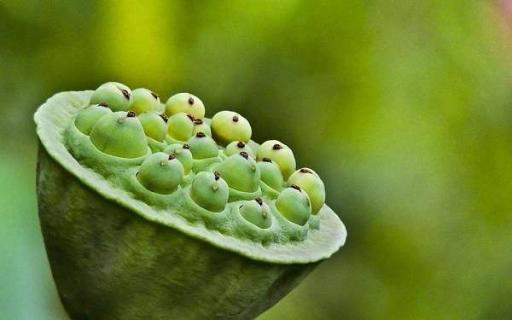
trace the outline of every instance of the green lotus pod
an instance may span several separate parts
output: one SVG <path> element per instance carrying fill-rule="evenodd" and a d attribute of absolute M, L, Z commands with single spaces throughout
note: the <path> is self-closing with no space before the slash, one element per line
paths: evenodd
<path fill-rule="evenodd" d="M 230 188 L 244 192 L 254 192 L 258 190 L 260 178 L 260 172 L 254 160 L 248 156 L 246 152 L 240 152 L 242 153 L 235 154 L 225 159 L 218 165 L 216 169 L 226 181 Z"/>
<path fill-rule="evenodd" d="M 116 113 L 107 114 L 98 120 L 94 126 L 90 134 L 90 138 L 95 147 L 106 154 L 123 158 L 135 158 L 143 156 L 147 153 L 148 145 L 142 125 L 133 112 L 114 112 Z"/>
<path fill-rule="evenodd" d="M 323 182 L 320 178 L 316 172 L 309 168 L 301 168 L 291 175 L 287 182 L 289 186 L 290 185 L 294 185 L 298 186 L 307 193 L 311 202 L 312 211 L 313 215 L 318 213 L 325 203 L 326 194 L 325 193 L 325 187 Z"/>
<path fill-rule="evenodd" d="M 228 156 L 242 152 L 246 152 L 250 157 L 255 158 L 255 154 L 252 148 L 247 144 L 241 141 L 233 141 L 226 146 L 225 153 Z"/>
<path fill-rule="evenodd" d="M 139 114 L 138 118 L 143 127 L 146 136 L 158 141 L 162 141 L 165 139 L 167 132 L 167 124 L 166 122 L 167 118 L 160 115 L 156 113 L 150 112 Z"/>
<path fill-rule="evenodd" d="M 78 129 L 84 134 L 89 135 L 93 127 L 100 118 L 107 114 L 112 112 L 105 103 L 101 103 L 103 104 L 93 105 L 89 106 L 81 110 L 78 114 L 75 120 L 75 124 Z"/>
<path fill-rule="evenodd" d="M 194 125 L 193 134 L 195 134 L 199 132 L 202 132 L 211 137 L 212 135 L 210 126 L 202 119 L 194 119 Z"/>
<path fill-rule="evenodd" d="M 197 97 L 191 94 L 187 93 L 179 93 L 172 96 L 167 100 L 165 109 L 165 113 L 170 117 L 176 114 L 182 112 L 191 115 L 196 119 L 202 119 L 205 114 L 205 108 L 203 102 Z"/>
<path fill-rule="evenodd" d="M 131 92 L 130 88 L 123 84 L 116 82 L 108 82 L 103 84 L 96 89 L 91 96 L 89 104 L 97 104 L 104 103 L 108 105 L 113 111 L 128 111 L 131 98 Z"/>
<path fill-rule="evenodd" d="M 294 155 L 292 150 L 286 145 L 279 141 L 275 140 L 270 140 L 265 142 L 258 148 L 257 155 L 257 160 L 260 161 L 264 158 L 270 159 L 276 163 L 280 168 L 284 178 L 286 179 L 295 171 L 296 167 L 296 163 Z"/>
<path fill-rule="evenodd" d="M 160 153 L 155 153 L 146 158 L 142 164 L 136 176 L 140 183 L 147 189 L 153 192 L 164 194 L 169 194 L 176 190 L 179 185 L 182 181 L 184 174 L 184 168 L 180 161 L 173 155 L 168 155 L 167 153 L 159 152 Z"/>
<path fill-rule="evenodd" d="M 193 118 L 184 113 L 178 113 L 168 118 L 167 125 L 168 130 L 167 133 L 170 138 L 179 141 L 186 141 L 192 136 L 193 132 Z"/>
<path fill-rule="evenodd" d="M 155 93 L 147 89 L 143 88 L 139 88 L 132 91 L 131 100 L 129 106 L 129 110 L 133 111 L 140 115 L 141 114 L 147 112 L 160 112 L 160 100 L 159 96 Z"/>
<path fill-rule="evenodd" d="M 227 145 L 234 141 L 238 141 L 247 142 L 251 139 L 252 131 L 249 121 L 237 113 L 230 111 L 220 111 L 213 116 L 211 123 L 211 127 L 213 136 L 216 141 L 223 145 Z"/>
<path fill-rule="evenodd" d="M 307 194 L 303 191 L 298 186 L 292 185 L 292 186 L 283 190 L 278 197 L 275 203 L 276 207 L 283 216 L 290 221 L 299 225 L 304 225 L 308 220 L 310 216 L 311 212 L 311 205 L 310 200 Z"/>
<path fill-rule="evenodd" d="M 40 145 L 37 170 L 37 185 L 39 216 L 52 273 L 62 302 L 71 319 L 253 319 L 276 303 L 299 283 L 312 269 L 339 249 L 345 241 L 346 230 L 337 216 L 326 204 L 303 225 L 289 221 L 287 217 L 302 216 L 304 196 L 286 196 L 288 188 L 282 191 L 277 201 L 263 194 L 261 200 L 266 211 L 268 205 L 271 224 L 263 229 L 262 212 L 254 205 L 258 192 L 246 193 L 252 197 L 232 199 L 233 189 L 216 173 L 209 171 L 198 172 L 194 166 L 173 191 L 169 184 L 176 185 L 176 176 L 165 177 L 167 172 L 159 161 L 169 157 L 160 153 L 151 154 L 143 128 L 135 114 L 109 113 L 100 118 L 93 128 L 90 136 L 84 135 L 77 126 L 75 118 L 89 103 L 93 91 L 58 93 L 37 110 L 35 117 Z M 237 177 L 246 182 L 241 184 L 249 190 L 247 180 L 255 179 L 258 191 L 260 183 L 247 171 L 255 161 L 247 155 L 236 154 L 225 159 L 223 167 L 233 182 Z M 172 145 L 164 149 L 177 157 L 166 162 L 179 169 L 180 154 L 192 154 L 182 145 Z M 113 149 L 123 157 L 111 155 Z M 251 146 L 256 151 L 256 144 L 250 141 Z"/>
<path fill-rule="evenodd" d="M 224 210 L 229 197 L 229 189 L 227 183 L 220 176 L 217 172 L 203 172 L 205 171 L 199 173 L 193 180 L 190 190 L 190 195 L 196 204 L 207 210 L 217 212 Z"/>
<path fill-rule="evenodd" d="M 192 155 L 194 159 L 203 159 L 215 157 L 217 156 L 219 151 L 216 143 L 211 137 L 207 135 L 202 132 L 199 132 L 189 140 L 187 144 L 189 145 Z"/>
<path fill-rule="evenodd" d="M 242 204 L 239 209 L 240 214 L 243 218 L 262 229 L 268 229 L 272 224 L 271 211 L 268 205 L 263 202 L 261 198 L 257 198 L 251 201 L 247 201 Z"/>
<path fill-rule="evenodd" d="M 260 170 L 261 174 L 261 181 L 265 183 L 269 187 L 277 191 L 281 191 L 283 189 L 284 181 L 283 176 L 278 165 L 269 158 L 264 158 L 259 162 L 257 164 Z"/>
<path fill-rule="evenodd" d="M 187 144 L 172 144 L 167 147 L 164 151 L 166 153 L 170 155 L 174 155 L 181 163 L 183 166 L 185 174 L 189 173 L 193 166 L 193 159 L 192 154 L 190 150 L 190 146 Z"/>

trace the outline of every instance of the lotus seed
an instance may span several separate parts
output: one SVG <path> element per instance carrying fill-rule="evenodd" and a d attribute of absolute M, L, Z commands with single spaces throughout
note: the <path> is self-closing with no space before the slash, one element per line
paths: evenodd
<path fill-rule="evenodd" d="M 265 142 L 258 148 L 257 155 L 258 162 L 264 158 L 270 159 L 276 163 L 280 168 L 284 178 L 286 179 L 295 171 L 296 167 L 296 163 L 294 155 L 292 150 L 287 146 L 281 142 L 274 140 L 270 140 Z"/>
<path fill-rule="evenodd" d="M 184 174 L 184 169 L 180 161 L 173 155 L 168 155 L 167 153 L 159 152 L 147 157 L 142 164 L 137 174 L 137 178 L 142 185 L 147 189 L 156 193 L 165 194 L 171 193 L 177 189 L 183 178 Z"/>
<path fill-rule="evenodd" d="M 132 95 L 129 107 L 129 109 L 137 113 L 137 114 L 141 114 L 147 112 L 157 112 L 159 108 L 160 104 L 160 100 L 157 94 L 147 89 L 139 88 L 132 91 Z"/>
<path fill-rule="evenodd" d="M 216 141 L 223 145 L 227 145 L 233 141 L 237 141 L 248 142 L 250 139 L 252 134 L 252 130 L 250 125 L 247 119 L 236 113 L 231 111 L 223 111 L 216 113 L 212 119 L 211 126 L 213 136 Z"/>
<path fill-rule="evenodd" d="M 199 132 L 202 132 L 209 136 L 212 136 L 211 129 L 210 127 L 206 122 L 201 119 L 195 119 L 194 122 L 194 126 L 193 133 L 195 134 Z"/>
<path fill-rule="evenodd" d="M 94 126 L 90 134 L 90 139 L 97 149 L 107 154 L 123 158 L 135 158 L 143 156 L 148 152 L 148 147 L 146 137 L 142 125 L 138 119 L 125 112 L 116 112 L 102 116 Z"/>
<path fill-rule="evenodd" d="M 203 103 L 200 99 L 193 95 L 188 93 L 179 93 L 172 96 L 167 100 L 165 109 L 165 113 L 169 116 L 179 113 L 183 112 L 192 116 L 197 119 L 202 119 L 205 114 L 205 108 Z"/>
<path fill-rule="evenodd" d="M 204 171 L 197 174 L 192 182 L 190 193 L 191 198 L 193 199 L 195 203 L 207 210 L 217 212 L 224 210 L 229 197 L 229 189 L 227 183 L 220 176 L 218 172 L 214 173 Z"/>
<path fill-rule="evenodd" d="M 75 120 L 75 124 L 78 129 L 84 134 L 89 135 L 93 127 L 97 122 L 100 118 L 107 114 L 113 112 L 103 103 L 96 105 L 92 105 L 81 110 L 78 114 Z"/>
<path fill-rule="evenodd" d="M 260 170 L 261 174 L 261 181 L 273 189 L 277 191 L 281 191 L 283 187 L 284 183 L 283 176 L 278 165 L 274 162 L 268 158 L 264 158 L 259 162 L 257 164 Z"/>
<path fill-rule="evenodd" d="M 217 169 L 231 188 L 244 192 L 254 192 L 258 190 L 260 178 L 260 171 L 253 159 L 247 156 L 247 154 L 239 153 L 228 157 L 218 165 Z"/>
<path fill-rule="evenodd" d="M 167 125 L 168 131 L 167 133 L 172 139 L 180 141 L 186 141 L 192 136 L 193 132 L 193 120 L 187 114 L 180 112 L 182 113 L 177 113 L 168 118 Z"/>
<path fill-rule="evenodd" d="M 255 155 L 253 149 L 247 144 L 241 141 L 234 141 L 232 142 L 226 146 L 225 153 L 228 156 L 238 153 L 243 152 L 247 153 L 250 157 L 255 158 Z"/>
<path fill-rule="evenodd" d="M 105 103 L 114 111 L 124 111 L 128 110 L 131 100 L 131 91 L 128 87 L 123 84 L 115 82 L 108 82 L 103 84 L 94 91 L 90 99 L 90 104 L 94 104 Z"/>
<path fill-rule="evenodd" d="M 247 201 L 242 204 L 239 209 L 240 215 L 246 220 L 262 229 L 266 229 L 270 227 L 272 223 L 271 217 L 269 213 L 270 213 L 270 209 L 267 204 L 264 203 L 261 198 L 256 198 L 255 200 Z"/>
<path fill-rule="evenodd" d="M 191 152 L 194 159 L 203 159 L 215 157 L 218 155 L 218 147 L 214 140 L 209 136 L 202 132 L 197 132 L 188 142 L 189 147 Z"/>
<path fill-rule="evenodd" d="M 193 166 L 193 159 L 192 154 L 188 145 L 189 144 L 172 144 L 167 147 L 164 151 L 166 153 L 170 155 L 174 155 L 182 164 L 183 165 L 185 174 L 189 173 Z"/>
<path fill-rule="evenodd" d="M 308 221 L 311 211 L 311 206 L 310 201 L 308 195 L 297 186 L 293 185 L 292 186 L 283 190 L 279 195 L 275 203 L 276 207 L 283 216 L 288 220 L 296 224 L 300 225 L 304 225 Z"/>
<path fill-rule="evenodd" d="M 317 174 L 312 169 L 306 168 L 302 168 L 291 175 L 287 183 L 290 185 L 295 185 L 299 187 L 305 191 L 308 195 L 310 199 L 312 208 L 312 213 L 315 214 L 321 209 L 325 202 L 326 195 L 325 194 L 325 187 L 323 182 Z"/>
<path fill-rule="evenodd" d="M 167 124 L 161 116 L 156 113 L 151 112 L 147 112 L 139 115 L 138 117 L 144 129 L 145 134 L 149 137 L 158 141 L 164 141 L 167 131 Z"/>

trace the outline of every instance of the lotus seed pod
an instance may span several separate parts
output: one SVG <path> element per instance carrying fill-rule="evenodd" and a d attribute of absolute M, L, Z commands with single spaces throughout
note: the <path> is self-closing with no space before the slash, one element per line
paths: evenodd
<path fill-rule="evenodd" d="M 137 114 L 141 114 L 147 112 L 158 112 L 160 107 L 160 100 L 159 96 L 155 93 L 147 89 L 143 88 L 139 88 L 132 91 L 131 100 L 129 106 L 129 110 L 136 112 Z"/>
<path fill-rule="evenodd" d="M 142 164 L 137 174 L 138 181 L 147 189 L 153 192 L 163 194 L 169 194 L 176 190 L 183 179 L 184 173 L 184 169 L 180 161 L 173 155 L 168 155 L 167 153 L 159 152 L 147 157 Z"/>
<path fill-rule="evenodd" d="M 252 148 L 247 144 L 241 141 L 234 141 L 232 142 L 226 146 L 225 153 L 228 156 L 242 152 L 246 152 L 250 157 L 255 158 L 255 154 Z"/>
<path fill-rule="evenodd" d="M 231 156 L 221 162 L 217 167 L 217 169 L 230 187 L 236 190 L 244 192 L 254 192 L 258 190 L 260 178 L 260 172 L 254 160 L 248 156 L 246 152 L 242 152 Z"/>
<path fill-rule="evenodd" d="M 203 159 L 215 157 L 218 155 L 218 147 L 214 140 L 209 136 L 202 132 L 198 132 L 186 143 L 190 146 L 190 150 L 194 159 Z"/>
<path fill-rule="evenodd" d="M 91 131 L 90 136 L 92 143 L 101 151 L 107 154 L 123 158 L 135 158 L 143 156 L 147 153 L 148 147 L 146 137 L 142 125 L 133 112 L 115 112 L 104 116 L 98 121 Z"/>
<path fill-rule="evenodd" d="M 92 105 L 81 110 L 78 114 L 75 120 L 75 124 L 78 129 L 84 134 L 89 135 L 93 127 L 100 118 L 107 114 L 112 112 L 106 104 L 100 104 L 96 105 Z"/>
<path fill-rule="evenodd" d="M 306 168 L 302 168 L 293 173 L 288 180 L 288 185 L 294 185 L 298 186 L 307 193 L 311 201 L 312 213 L 315 214 L 322 208 L 325 202 L 326 195 L 325 192 L 325 187 L 323 182 L 317 174 L 312 169 Z"/>
<path fill-rule="evenodd" d="M 270 227 L 272 223 L 270 209 L 267 204 L 264 203 L 261 198 L 256 198 L 255 200 L 247 201 L 242 204 L 239 209 L 240 215 L 246 220 L 262 229 L 266 229 Z"/>
<path fill-rule="evenodd" d="M 275 190 L 280 191 L 282 190 L 284 183 L 283 176 L 277 164 L 268 158 L 264 158 L 259 162 L 257 164 L 260 170 L 261 174 L 261 180 L 267 185 Z"/>
<path fill-rule="evenodd" d="M 142 125 L 146 136 L 147 136 L 158 141 L 164 141 L 167 131 L 167 124 L 164 118 L 156 113 L 150 112 L 139 114 L 138 118 Z"/>
<path fill-rule="evenodd" d="M 167 147 L 164 151 L 166 153 L 170 155 L 174 155 L 182 164 L 183 165 L 185 174 L 189 173 L 193 166 L 193 158 L 188 144 L 172 144 Z"/>
<path fill-rule="evenodd" d="M 168 118 L 167 125 L 168 131 L 167 129 L 167 134 L 173 139 L 180 141 L 186 141 L 192 136 L 193 132 L 193 118 L 184 113 L 178 113 Z"/>
<path fill-rule="evenodd" d="M 90 104 L 96 104 L 105 103 L 114 111 L 128 111 L 131 98 L 131 90 L 126 85 L 116 82 L 108 82 L 103 84 L 94 91 L 90 99 Z"/>
<path fill-rule="evenodd" d="M 195 134 L 199 132 L 202 132 L 211 137 L 212 135 L 210 126 L 203 120 L 201 119 L 195 119 L 194 122 L 194 126 L 193 133 Z"/>
<path fill-rule="evenodd" d="M 218 172 L 208 172 L 202 171 L 194 179 L 191 186 L 190 194 L 195 203 L 207 210 L 217 212 L 224 210 L 229 197 L 229 189 L 227 183 L 220 176 Z"/>
<path fill-rule="evenodd" d="M 237 113 L 230 111 L 222 111 L 215 114 L 212 119 L 211 126 L 213 136 L 216 141 L 223 145 L 227 145 L 231 142 L 236 141 L 248 142 L 250 139 L 252 134 L 252 130 L 249 122 L 243 117 Z"/>
<path fill-rule="evenodd" d="M 270 140 L 265 142 L 258 148 L 257 155 L 257 160 L 260 161 L 264 158 L 270 159 L 276 163 L 280 168 L 284 178 L 286 179 L 295 171 L 296 167 L 296 163 L 294 155 L 292 150 L 286 145 L 276 140 Z"/>
<path fill-rule="evenodd" d="M 205 114 L 205 108 L 203 102 L 197 97 L 191 94 L 187 93 L 179 93 L 172 96 L 167 100 L 166 105 L 165 112 L 169 117 L 173 115 L 181 112 L 192 115 L 195 119 L 202 119 Z"/>
<path fill-rule="evenodd" d="M 275 204 L 276 207 L 283 216 L 288 220 L 299 225 L 304 225 L 308 220 L 310 216 L 311 212 L 311 206 L 310 201 L 308 195 L 297 186 L 293 185 L 292 187 L 286 188 L 281 192 L 276 201 Z"/>

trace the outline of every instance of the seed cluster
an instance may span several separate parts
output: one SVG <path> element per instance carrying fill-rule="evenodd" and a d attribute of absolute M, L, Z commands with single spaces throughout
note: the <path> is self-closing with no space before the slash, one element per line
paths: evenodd
<path fill-rule="evenodd" d="M 319 213 L 325 202 L 325 187 L 318 175 L 309 168 L 296 169 L 296 161 L 292 150 L 280 141 L 270 140 L 258 145 L 251 140 L 252 130 L 250 123 L 240 114 L 230 111 L 222 111 L 215 114 L 211 119 L 205 118 L 205 106 L 199 98 L 189 93 L 177 93 L 162 104 L 159 95 L 150 90 L 143 88 L 132 90 L 120 83 L 110 82 L 102 85 L 92 94 L 89 105 L 80 110 L 75 119 L 74 125 L 84 135 L 88 137 L 96 149 L 109 156 L 119 159 L 141 159 L 135 174 L 136 180 L 147 192 L 165 196 L 183 189 L 197 206 L 213 214 L 227 210 L 236 210 L 246 223 L 260 229 L 270 229 L 277 215 L 296 225 L 305 226 L 311 217 Z"/>

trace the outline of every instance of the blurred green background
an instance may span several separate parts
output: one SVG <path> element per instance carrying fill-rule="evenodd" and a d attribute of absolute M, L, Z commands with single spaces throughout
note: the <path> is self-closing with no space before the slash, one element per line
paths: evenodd
<path fill-rule="evenodd" d="M 511 319 L 512 263 L 512 124 L 512 37 L 499 4 L 489 1 L 445 0 L 420 1 L 398 0 L 295 1 L 165 1 L 0 1 L 0 319 L 65 319 L 51 277 L 38 224 L 35 193 L 36 138 L 32 116 L 37 107 L 56 91 L 94 89 L 100 84 L 113 79 L 133 87 L 149 87 L 165 98 L 178 91 L 190 91 L 203 99 L 209 116 L 222 109 L 236 110 L 251 120 L 257 142 L 276 137 L 294 148 L 300 166 L 315 167 L 327 183 L 328 203 L 341 217 L 350 231 L 346 247 L 312 273 L 300 286 L 260 319 Z"/>

